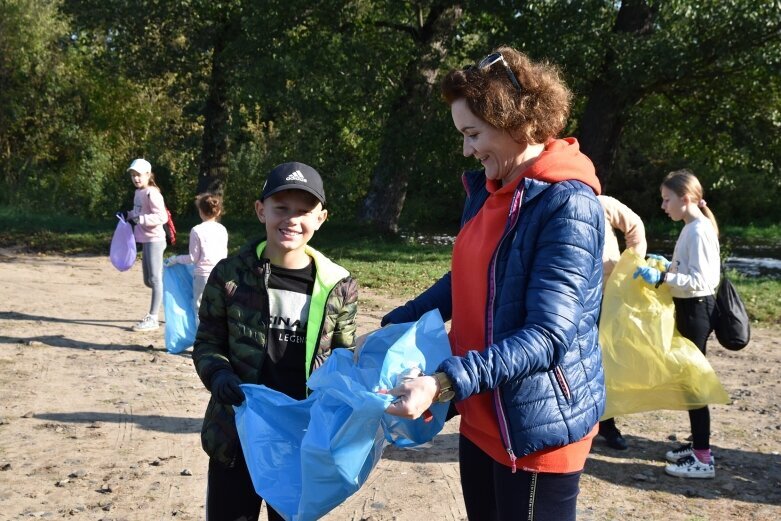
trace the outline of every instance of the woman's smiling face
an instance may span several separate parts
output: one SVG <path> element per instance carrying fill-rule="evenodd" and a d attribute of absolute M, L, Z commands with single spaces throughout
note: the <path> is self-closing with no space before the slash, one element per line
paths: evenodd
<path fill-rule="evenodd" d="M 460 98 L 451 103 L 451 114 L 455 127 L 463 135 L 463 156 L 468 157 L 472 156 L 480 161 L 485 170 L 486 179 L 498 181 L 505 184 L 513 180 L 521 172 L 515 169 L 524 162 L 523 154 L 527 147 L 513 139 L 508 132 L 497 128 L 484 121 L 472 112 L 464 98 Z"/>

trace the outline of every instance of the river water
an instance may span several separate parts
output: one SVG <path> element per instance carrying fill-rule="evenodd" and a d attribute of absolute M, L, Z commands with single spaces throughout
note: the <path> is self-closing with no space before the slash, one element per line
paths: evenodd
<path fill-rule="evenodd" d="M 731 244 L 726 263 L 727 269 L 733 269 L 743 275 L 750 277 L 762 277 L 781 278 L 781 247 L 770 245 L 748 246 Z M 656 242 L 650 242 L 648 251 L 662 254 L 670 259 L 674 246 L 674 241 Z"/>
<path fill-rule="evenodd" d="M 747 257 L 739 257 L 728 257 L 726 262 L 728 269 L 734 269 L 747 276 L 755 277 L 759 276 L 777 278 L 781 278 L 781 259 L 764 257 L 753 258 Z"/>

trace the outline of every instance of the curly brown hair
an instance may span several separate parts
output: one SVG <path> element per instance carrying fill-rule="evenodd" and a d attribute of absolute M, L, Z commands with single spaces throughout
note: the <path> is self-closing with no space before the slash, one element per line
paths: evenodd
<path fill-rule="evenodd" d="M 223 208 L 222 197 L 218 195 L 210 193 L 204 193 L 197 196 L 195 202 L 196 208 L 207 218 L 220 218 L 223 214 Z"/>
<path fill-rule="evenodd" d="M 441 82 L 441 93 L 448 105 L 463 97 L 473 113 L 494 127 L 507 131 L 514 139 L 530 144 L 543 143 L 556 136 L 564 129 L 570 110 L 572 94 L 563 81 L 558 67 L 547 62 L 533 62 L 524 54 L 508 46 L 501 46 L 493 51 L 500 53 L 520 84 L 521 90 L 516 89 L 502 63 L 498 62 L 482 69 L 475 65 L 449 72 Z"/>

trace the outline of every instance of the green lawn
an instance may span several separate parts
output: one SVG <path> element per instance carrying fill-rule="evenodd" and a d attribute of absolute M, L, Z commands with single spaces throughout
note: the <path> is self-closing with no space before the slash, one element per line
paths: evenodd
<path fill-rule="evenodd" d="M 428 287 L 448 270 L 452 246 L 421 244 L 415 241 L 377 235 L 372 229 L 351 224 L 328 222 L 314 237 L 312 245 L 350 270 L 363 286 L 405 298 L 410 298 Z M 116 222 L 113 218 L 93 221 L 64 216 L 24 215 L 6 208 L 0 208 L 0 247 L 21 246 L 31 251 L 66 254 L 87 253 L 107 255 L 111 237 Z M 781 325 L 781 280 L 764 277 L 748 278 L 732 273 L 732 279 L 745 302 L 753 321 L 761 325 Z M 260 236 L 263 231 L 258 221 L 225 219 L 224 223 L 230 232 L 230 251 L 234 252 L 251 238 Z M 730 229 L 730 235 L 750 243 L 753 237 L 758 243 L 779 243 L 781 228 L 776 226 L 763 229 L 749 227 L 738 230 Z M 186 253 L 190 227 L 198 222 L 180 218 L 177 222 L 178 242 L 173 252 Z"/>

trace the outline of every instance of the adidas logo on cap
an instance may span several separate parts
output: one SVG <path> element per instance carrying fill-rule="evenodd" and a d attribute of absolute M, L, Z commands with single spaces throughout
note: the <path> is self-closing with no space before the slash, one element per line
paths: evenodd
<path fill-rule="evenodd" d="M 300 170 L 296 170 L 285 178 L 285 181 L 295 181 L 307 183 L 308 182 L 307 180 L 301 172 Z"/>
<path fill-rule="evenodd" d="M 322 180 L 318 172 L 314 169 L 306 164 L 295 162 L 289 162 L 278 165 L 270 172 L 263 187 L 260 200 L 284 190 L 303 190 L 312 194 L 324 205 L 326 200 Z"/>

